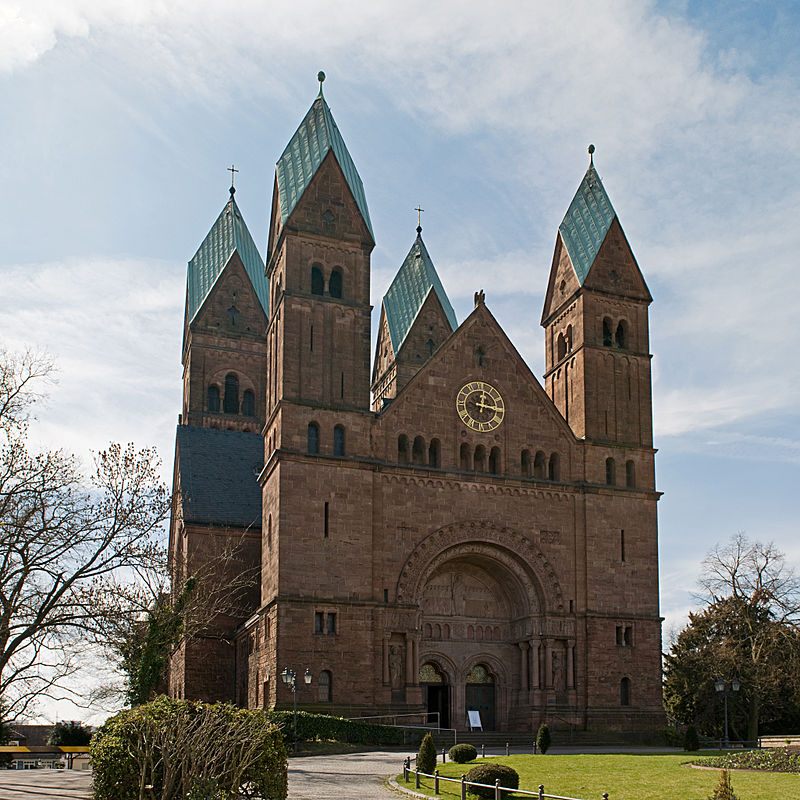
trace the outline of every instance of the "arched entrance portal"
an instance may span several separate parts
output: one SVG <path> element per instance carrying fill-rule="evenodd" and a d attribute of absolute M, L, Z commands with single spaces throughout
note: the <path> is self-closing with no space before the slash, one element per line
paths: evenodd
<path fill-rule="evenodd" d="M 444 551 L 432 560 L 418 587 L 422 629 L 420 656 L 424 667 L 435 664 L 440 666 L 424 680 L 427 710 L 442 712 L 445 704 L 451 726 L 462 730 L 468 725 L 468 710 L 479 711 L 483 730 L 504 730 L 509 722 L 510 705 L 518 702 L 521 684 L 519 632 L 530 618 L 539 614 L 541 607 L 538 584 L 515 556 L 503 548 L 484 542 L 471 542 Z"/>
<path fill-rule="evenodd" d="M 432 662 L 427 662 L 420 667 L 419 680 L 424 692 L 424 699 L 429 716 L 428 723 L 437 724 L 444 728 L 450 728 L 450 689 L 443 675 Z"/>
<path fill-rule="evenodd" d="M 466 677 L 465 694 L 465 703 L 467 712 L 472 711 L 479 711 L 480 719 L 483 730 L 495 730 L 495 715 L 496 710 L 495 683 L 494 677 L 489 671 L 485 665 L 477 664 Z"/>

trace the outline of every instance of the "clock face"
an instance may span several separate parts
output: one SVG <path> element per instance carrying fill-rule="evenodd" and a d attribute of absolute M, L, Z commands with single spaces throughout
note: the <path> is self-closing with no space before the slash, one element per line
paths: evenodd
<path fill-rule="evenodd" d="M 456 409 L 462 421 L 470 428 L 476 431 L 485 432 L 494 430 L 502 423 L 505 412 L 504 402 L 500 394 L 493 386 L 481 381 L 473 381 L 466 384 L 459 390 L 456 400 Z"/>

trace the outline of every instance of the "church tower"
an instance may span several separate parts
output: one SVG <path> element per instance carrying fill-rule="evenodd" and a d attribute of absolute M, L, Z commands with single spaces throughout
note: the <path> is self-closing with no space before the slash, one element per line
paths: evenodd
<path fill-rule="evenodd" d="M 640 482 L 653 486 L 652 463 L 642 463 L 627 450 L 652 452 L 652 404 L 648 320 L 648 306 L 653 301 L 613 207 L 594 166 L 591 162 L 558 231 L 542 319 L 545 330 L 546 366 L 545 389 L 578 438 L 605 447 L 608 472 L 605 483 L 633 486 Z"/>
<path fill-rule="evenodd" d="M 231 185 L 230 198 L 188 265 L 182 354 L 183 372 L 183 408 L 181 420 L 183 425 L 260 433 L 264 423 L 266 359 L 264 353 L 264 339 L 267 321 L 268 283 L 264 273 L 264 265 L 234 198 L 235 189 Z"/>
<path fill-rule="evenodd" d="M 269 356 L 268 411 L 271 415 L 282 401 L 339 409 L 365 409 L 369 408 L 370 296 L 370 254 L 375 242 L 362 183 L 321 90 L 276 165 L 266 271 L 272 287 L 268 347 Z"/>
<path fill-rule="evenodd" d="M 382 301 L 373 371 L 373 410 L 379 411 L 399 393 L 445 340 L 458 327 L 455 314 L 421 236 L 422 228 L 418 225 L 416 239 Z"/>

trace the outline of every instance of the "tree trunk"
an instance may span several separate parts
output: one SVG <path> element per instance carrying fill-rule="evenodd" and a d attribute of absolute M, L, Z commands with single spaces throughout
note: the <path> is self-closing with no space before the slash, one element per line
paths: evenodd
<path fill-rule="evenodd" d="M 751 697 L 748 710 L 747 721 L 747 740 L 754 743 L 758 737 L 758 728 L 760 708 L 760 698 L 758 692 L 753 691 Z"/>

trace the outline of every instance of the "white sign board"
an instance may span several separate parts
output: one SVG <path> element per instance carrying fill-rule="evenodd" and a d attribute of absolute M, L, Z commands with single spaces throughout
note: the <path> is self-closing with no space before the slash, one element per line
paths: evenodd
<path fill-rule="evenodd" d="M 477 710 L 467 710 L 468 718 L 468 724 L 470 730 L 482 730 L 482 726 L 480 716 L 480 712 Z"/>

